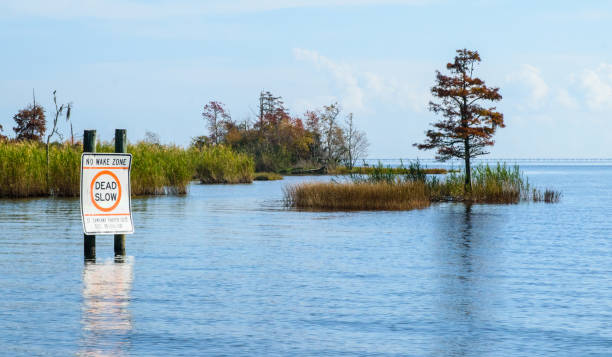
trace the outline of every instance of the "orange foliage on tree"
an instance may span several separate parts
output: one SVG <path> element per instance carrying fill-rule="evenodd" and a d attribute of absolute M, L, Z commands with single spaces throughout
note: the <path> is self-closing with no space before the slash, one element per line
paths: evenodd
<path fill-rule="evenodd" d="M 356 130 L 351 124 L 346 130 L 337 122 L 341 110 L 336 103 L 321 109 L 308 111 L 302 116 L 293 116 L 285 106 L 281 96 L 276 96 L 268 91 L 261 91 L 259 97 L 259 109 L 254 123 L 247 119 L 241 122 L 233 121 L 221 102 L 210 102 L 205 106 L 203 115 L 209 125 L 209 136 L 199 136 L 192 139 L 192 146 L 199 148 L 204 146 L 218 144 L 227 145 L 239 152 L 247 153 L 254 158 L 256 170 L 278 172 L 294 168 L 305 169 L 313 168 L 320 169 L 332 164 L 353 162 L 356 154 L 365 156 L 364 149 L 358 153 L 354 150 L 357 146 L 353 145 L 351 150 L 346 144 L 356 143 Z"/>
<path fill-rule="evenodd" d="M 495 107 L 485 107 L 480 103 L 498 101 L 502 99 L 498 87 L 488 87 L 482 79 L 473 76 L 475 68 L 481 60 L 478 52 L 465 49 L 459 49 L 453 63 L 448 63 L 446 67 L 451 75 L 444 75 L 436 70 L 436 83 L 430 90 L 437 101 L 430 101 L 429 110 L 442 116 L 440 121 L 430 124 L 434 127 L 426 132 L 427 140 L 421 144 L 413 144 L 418 148 L 424 150 L 437 149 L 436 159 L 443 161 L 453 158 L 463 159 L 465 163 L 465 192 L 471 191 L 471 176 L 470 159 L 482 155 L 488 154 L 485 147 L 494 145 L 492 138 L 498 127 L 505 127 L 502 113 L 498 112 Z"/>
<path fill-rule="evenodd" d="M 225 108 L 225 106 L 223 103 L 216 101 L 211 101 L 204 106 L 202 114 L 203 119 L 207 122 L 208 129 L 210 134 L 209 137 L 213 144 L 219 144 L 223 139 L 224 134 L 223 130 L 228 122 L 231 122 L 231 117 Z"/>
<path fill-rule="evenodd" d="M 43 107 L 34 103 L 19 111 L 13 118 L 17 125 L 17 126 L 13 128 L 16 134 L 16 140 L 26 140 L 41 141 L 46 129 L 46 120 Z"/>

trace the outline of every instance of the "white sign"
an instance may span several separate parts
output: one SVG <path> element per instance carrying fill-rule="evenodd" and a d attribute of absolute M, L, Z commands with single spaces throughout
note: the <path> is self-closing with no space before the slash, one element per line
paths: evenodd
<path fill-rule="evenodd" d="M 131 213 L 130 171 L 132 158 L 131 154 L 115 153 L 83 153 L 81 159 L 81 181 L 80 198 L 83 227 L 84 233 L 89 235 L 102 234 L 133 234 L 133 223 Z"/>

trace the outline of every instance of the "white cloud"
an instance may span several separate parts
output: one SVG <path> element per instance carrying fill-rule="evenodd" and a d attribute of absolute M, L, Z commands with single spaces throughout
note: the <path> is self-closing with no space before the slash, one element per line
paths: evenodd
<path fill-rule="evenodd" d="M 410 109 L 414 111 L 419 112 L 425 108 L 429 98 L 429 91 L 424 87 L 419 90 L 400 81 L 396 78 L 388 78 L 369 72 L 363 73 L 365 81 L 365 85 L 369 93 L 375 98 L 398 106 L 404 109 Z"/>
<path fill-rule="evenodd" d="M 578 77 L 578 79 L 580 86 L 584 91 L 585 99 L 584 99 L 588 107 L 592 110 L 600 110 L 612 107 L 612 64 L 602 64 L 597 68 L 584 70 Z"/>
<path fill-rule="evenodd" d="M 559 104 L 565 108 L 570 109 L 577 109 L 579 106 L 577 101 L 568 91 L 567 89 L 562 88 L 557 90 L 556 99 Z"/>
<path fill-rule="evenodd" d="M 542 106 L 549 93 L 549 87 L 545 80 L 542 78 L 540 70 L 536 67 L 525 63 L 520 70 L 509 75 L 507 79 L 511 82 L 520 83 L 529 89 L 529 94 L 527 102 L 528 106 L 532 108 L 537 108 Z"/>
<path fill-rule="evenodd" d="M 527 99 L 521 100 L 521 95 L 515 95 L 513 99 L 516 103 L 516 107 L 520 109 L 534 109 L 551 110 L 557 105 L 564 109 L 578 110 L 599 111 L 612 108 L 612 64 L 603 63 L 596 67 L 578 70 L 564 78 L 555 78 L 552 87 L 543 78 L 540 71 L 537 67 L 526 64 L 522 66 L 520 71 L 514 72 L 507 76 L 508 81 L 519 84 L 528 90 Z"/>
<path fill-rule="evenodd" d="M 310 62 L 314 64 L 320 69 L 330 73 L 335 85 L 343 92 L 340 99 L 342 106 L 350 111 L 356 112 L 372 110 L 368 105 L 375 100 L 393 104 L 404 109 L 408 108 L 417 111 L 423 110 L 426 106 L 428 95 L 427 90 L 417 90 L 393 78 L 386 78 L 370 71 L 360 71 L 348 64 L 334 61 L 312 50 L 296 48 L 293 52 L 296 59 Z"/>
<path fill-rule="evenodd" d="M 160 1 L 92 0 L 58 0 L 54 1 L 42 0 L 4 0 L 0 5 L 0 14 L 7 16 L 21 15 L 63 19 L 84 17 L 89 18 L 112 19 L 145 19 L 162 18 L 176 16 L 199 16 L 209 14 L 258 12 L 293 8 L 316 7 L 353 6 L 392 4 L 419 5 L 432 2 L 432 0 L 258 0 L 218 0 L 196 1 L 192 0 Z"/>
<path fill-rule="evenodd" d="M 318 67 L 326 70 L 330 72 L 339 86 L 343 89 L 344 93 L 342 100 L 342 105 L 349 110 L 356 111 L 361 111 L 364 107 L 364 94 L 362 89 L 359 85 L 357 78 L 350 66 L 346 64 L 339 64 L 319 54 L 318 52 L 309 50 L 296 48 L 294 51 L 294 56 L 299 60 L 305 60 L 314 63 Z"/>

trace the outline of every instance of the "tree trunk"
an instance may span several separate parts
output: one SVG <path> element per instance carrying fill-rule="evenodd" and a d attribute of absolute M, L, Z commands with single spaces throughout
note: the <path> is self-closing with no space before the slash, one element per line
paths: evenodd
<path fill-rule="evenodd" d="M 349 170 L 352 170 L 353 166 L 353 162 L 352 155 L 350 150 L 349 148 L 348 155 L 348 159 L 347 166 Z"/>
<path fill-rule="evenodd" d="M 466 135 L 464 139 L 464 147 L 465 173 L 464 194 L 470 194 L 472 190 L 471 181 L 470 153 L 470 145 L 469 136 L 467 133 L 463 133 Z M 461 122 L 462 126 L 467 129 L 469 125 L 468 124 L 468 120 L 467 109 L 468 105 L 467 103 L 467 99 L 464 95 L 463 100 L 463 104 L 461 110 L 462 121 Z M 465 91 L 465 83 L 466 81 L 464 72 L 463 77 L 463 81 L 464 85 L 463 88 Z"/>
<path fill-rule="evenodd" d="M 259 130 L 259 134 L 260 138 L 262 136 L 263 126 L 264 107 L 263 90 L 260 94 L 259 113 L 259 125 L 260 123 Z"/>
<path fill-rule="evenodd" d="M 49 182 L 50 178 L 50 172 L 49 165 L 50 167 L 49 148 L 49 138 L 47 138 L 46 149 L 46 183 L 47 193 L 50 194 L 51 194 L 50 189 L 50 184 Z"/>
<path fill-rule="evenodd" d="M 214 111 L 214 116 L 212 120 L 212 123 L 213 131 L 211 134 L 213 137 L 214 146 L 218 144 L 218 129 L 217 116 L 217 112 L 215 108 Z"/>
<path fill-rule="evenodd" d="M 471 177 L 470 156 L 469 152 L 470 150 L 469 140 L 467 137 L 464 142 L 465 146 L 465 154 L 464 158 L 465 164 L 465 174 L 464 193 L 468 194 L 471 193 L 472 188 L 471 181 Z"/>

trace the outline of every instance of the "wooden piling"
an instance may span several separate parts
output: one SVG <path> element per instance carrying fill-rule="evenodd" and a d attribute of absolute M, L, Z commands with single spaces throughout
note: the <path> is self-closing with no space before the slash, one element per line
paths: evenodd
<path fill-rule="evenodd" d="M 96 236 L 84 234 L 84 259 L 87 261 L 95 261 L 96 257 Z M 83 137 L 83 152 L 88 153 L 86 152 L 96 153 L 96 130 L 85 130 Z"/>
<path fill-rule="evenodd" d="M 127 138 L 126 129 L 115 129 L 115 153 L 127 153 Z M 114 234 L 114 252 L 115 256 L 123 256 L 126 254 L 125 243 L 125 234 Z"/>

